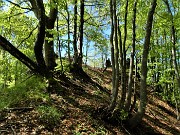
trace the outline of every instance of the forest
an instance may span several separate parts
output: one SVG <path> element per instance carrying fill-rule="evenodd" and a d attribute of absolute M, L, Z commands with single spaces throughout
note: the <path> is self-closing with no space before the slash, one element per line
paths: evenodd
<path fill-rule="evenodd" d="M 40 134 L 85 135 L 151 135 L 159 134 L 168 135 L 178 135 L 180 131 L 180 55 L 180 7 L 179 0 L 0 0 L 0 112 L 0 134 L 4 135 L 9 134 Z"/>

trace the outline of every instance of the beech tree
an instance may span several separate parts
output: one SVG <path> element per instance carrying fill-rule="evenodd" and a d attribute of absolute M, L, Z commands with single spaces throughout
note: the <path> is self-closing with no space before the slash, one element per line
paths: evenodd
<path fill-rule="evenodd" d="M 168 11 L 170 15 L 171 21 L 171 29 L 170 27 L 171 34 L 172 50 L 172 58 L 173 64 L 175 71 L 176 78 L 177 80 L 178 88 L 180 91 L 180 79 L 178 66 L 176 56 L 176 43 L 177 45 L 176 40 L 176 32 L 173 19 L 173 14 L 170 8 L 169 2 L 167 0 L 163 0 L 167 7 Z M 176 105 L 177 117 L 178 121 L 180 119 L 178 106 L 178 102 L 175 96 Z"/>
<path fill-rule="evenodd" d="M 147 101 L 147 89 L 146 85 L 147 71 L 147 61 L 149 52 L 150 42 L 152 26 L 153 21 L 153 17 L 157 3 L 156 4 L 157 0 L 152 0 L 152 5 L 149 11 L 146 25 L 146 34 L 144 44 L 142 59 L 141 70 L 141 74 L 140 91 L 140 104 L 138 108 L 138 112 L 129 120 L 129 123 L 132 128 L 134 127 L 141 122 L 143 117 L 145 113 Z"/>
<path fill-rule="evenodd" d="M 38 9 L 42 9 L 38 11 L 39 25 L 38 30 L 37 39 L 34 46 L 34 51 L 37 63 L 34 62 L 20 51 L 10 43 L 7 39 L 2 36 L 0 36 L 0 44 L 3 49 L 7 51 L 15 57 L 26 65 L 29 69 L 34 71 L 35 72 L 40 74 L 41 75 L 47 77 L 45 78 L 49 78 L 49 74 L 50 75 L 45 63 L 43 55 L 43 45 L 45 37 L 45 10 L 42 1 L 36 1 L 36 5 Z"/>
<path fill-rule="evenodd" d="M 130 60 L 130 67 L 129 71 L 128 86 L 128 91 L 127 100 L 125 105 L 125 109 L 128 111 L 130 110 L 131 102 L 132 93 L 132 89 L 133 83 L 132 85 L 133 77 L 133 73 L 134 63 L 135 51 L 136 35 L 136 12 L 137 0 L 134 1 L 133 14 L 133 18 L 132 22 L 133 24 L 132 28 L 133 26 L 132 30 L 133 28 L 132 39 L 132 48 Z"/>

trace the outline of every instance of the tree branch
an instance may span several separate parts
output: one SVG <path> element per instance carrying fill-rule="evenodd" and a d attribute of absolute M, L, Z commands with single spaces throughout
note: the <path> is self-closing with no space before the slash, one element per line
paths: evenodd
<path fill-rule="evenodd" d="M 0 35 L 0 47 L 11 54 L 12 55 L 19 60 L 24 64 L 31 70 L 34 72 L 37 72 L 37 64 L 29 58 L 15 47 L 10 43 L 7 39 Z"/>
<path fill-rule="evenodd" d="M 30 12 L 31 11 L 25 11 L 27 12 L 18 13 L 4 18 L 0 18 L 2 19 L 6 19 L 16 16 Z"/>
<path fill-rule="evenodd" d="M 47 68 L 46 67 L 44 59 L 42 49 L 43 51 L 43 47 L 45 36 L 45 11 L 44 7 L 43 2 L 42 0 L 37 0 L 36 3 L 37 1 L 37 5 L 40 10 L 39 13 L 39 26 L 38 30 L 37 39 L 35 43 L 34 50 L 37 62 L 39 67 L 41 67 L 43 69 Z"/>
<path fill-rule="evenodd" d="M 37 25 L 29 34 L 26 38 L 23 39 L 17 47 L 18 49 L 19 47 L 23 42 L 29 38 L 30 38 L 30 37 L 35 29 L 39 26 Z"/>
<path fill-rule="evenodd" d="M 22 9 L 32 10 L 33 9 L 29 8 L 22 7 L 18 4 L 8 0 L 5 0 L 8 2 L 16 6 L 17 7 L 21 8 Z"/>

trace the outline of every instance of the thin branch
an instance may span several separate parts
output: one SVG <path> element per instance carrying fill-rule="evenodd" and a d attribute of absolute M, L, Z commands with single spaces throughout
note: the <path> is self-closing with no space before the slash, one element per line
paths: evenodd
<path fill-rule="evenodd" d="M 99 27 L 106 26 L 108 24 L 95 24 L 88 22 L 84 22 L 92 26 Z"/>
<path fill-rule="evenodd" d="M 36 28 L 37 30 L 38 24 L 29 34 L 26 38 L 23 39 L 17 47 L 18 49 L 19 47 L 23 42 L 29 38 L 30 38 L 30 37 L 34 31 Z"/>
<path fill-rule="evenodd" d="M 83 6 L 103 6 L 105 4 L 96 4 L 92 5 L 94 4 L 90 5 L 87 4 Z"/>
<path fill-rule="evenodd" d="M 27 12 L 23 12 L 12 15 L 1 19 L 6 19 L 16 16 L 23 14 L 25 14 L 31 11 L 25 11 Z"/>
<path fill-rule="evenodd" d="M 21 8 L 22 9 L 32 10 L 33 9 L 29 8 L 22 7 L 18 4 L 8 0 L 5 0 L 8 2 L 16 6 L 17 7 Z"/>
<path fill-rule="evenodd" d="M 65 14 L 64 16 L 64 13 L 60 11 L 59 12 L 65 19 L 67 22 L 67 18 Z"/>

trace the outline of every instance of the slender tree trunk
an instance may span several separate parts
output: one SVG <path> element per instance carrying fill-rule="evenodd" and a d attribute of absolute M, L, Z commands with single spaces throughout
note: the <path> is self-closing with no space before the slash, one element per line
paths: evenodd
<path fill-rule="evenodd" d="M 172 40 L 171 38 L 172 44 L 172 60 L 174 68 L 177 81 L 178 90 L 180 91 L 180 78 L 179 73 L 178 66 L 176 58 L 176 36 L 175 32 L 176 34 L 173 18 L 173 14 L 172 14 L 168 0 L 164 0 L 165 3 L 167 7 L 168 11 L 171 16 L 171 36 Z M 176 107 L 177 117 L 178 121 L 179 119 L 179 111 L 178 107 Z M 176 97 L 175 98 L 176 106 L 178 105 Z"/>
<path fill-rule="evenodd" d="M 123 69 L 122 71 L 123 65 L 123 58 L 122 45 L 122 39 L 120 27 L 119 23 L 119 19 L 118 21 L 118 33 L 119 43 L 119 47 L 120 61 L 120 67 L 121 71 L 120 69 L 121 73 L 121 77 L 120 75 L 121 79 L 120 77 L 121 81 L 121 89 L 123 89 L 123 85 L 124 87 L 123 82 Z"/>
<path fill-rule="evenodd" d="M 142 58 L 141 69 L 141 74 L 140 91 L 140 104 L 138 108 L 138 112 L 129 120 L 129 125 L 133 128 L 137 126 L 141 122 L 143 117 L 145 113 L 147 101 L 147 93 L 146 86 L 147 70 L 147 61 L 149 50 L 150 41 L 152 25 L 153 21 L 153 17 L 157 3 L 156 4 L 157 0 L 152 0 L 152 5 L 150 11 L 149 10 L 146 26 L 146 33 L 144 45 Z"/>
<path fill-rule="evenodd" d="M 85 64 L 87 67 L 88 56 L 89 44 L 89 42 L 91 41 L 87 40 L 86 48 L 86 52 L 85 57 L 86 58 L 85 60 Z"/>
<path fill-rule="evenodd" d="M 78 61 L 78 56 L 77 43 L 77 0 L 74 0 L 74 28 L 73 41 L 74 57 L 74 63 L 77 63 Z"/>
<path fill-rule="evenodd" d="M 66 5 L 67 19 L 67 23 L 68 27 L 67 25 L 68 39 L 68 60 L 70 65 L 71 65 L 71 61 L 70 50 L 70 13 L 69 13 L 67 1 L 66 0 Z"/>
<path fill-rule="evenodd" d="M 122 90 L 121 99 L 119 104 L 119 108 L 121 109 L 124 108 L 124 105 L 126 97 L 126 49 L 125 45 L 126 46 L 127 30 L 127 23 L 128 7 L 128 2 L 129 4 L 128 0 L 126 2 L 125 11 L 124 24 L 125 22 L 124 27 L 124 37 L 122 49 L 123 55 L 123 65 L 121 71 L 122 69 L 121 80 L 121 86 Z"/>
<path fill-rule="evenodd" d="M 136 10 L 137 0 L 135 0 L 134 4 L 133 13 L 133 22 L 132 20 L 133 24 L 133 33 L 132 44 L 132 48 L 130 61 L 130 65 L 128 83 L 128 92 L 127 101 L 125 105 L 126 112 L 127 111 L 129 111 L 131 103 L 132 91 L 132 85 L 133 77 L 132 79 L 133 75 L 134 61 L 135 49 L 136 33 L 135 31 L 136 27 Z"/>
<path fill-rule="evenodd" d="M 57 40 L 58 50 L 60 63 L 61 69 L 62 72 L 63 70 L 63 65 L 61 51 L 61 43 L 59 35 L 59 33 L 58 33 Z M 56 27 L 57 33 L 59 30 L 59 21 L 58 20 L 59 20 L 57 15 L 57 26 Z"/>
<path fill-rule="evenodd" d="M 114 46 L 113 42 L 114 32 L 114 26 L 113 11 L 113 0 L 110 0 L 110 10 L 111 24 L 111 30 L 110 39 L 111 51 L 111 55 L 112 69 L 112 90 L 115 86 L 115 67 L 114 52 Z M 109 106 L 109 110 L 112 110 L 114 107 L 116 105 L 111 103 L 110 108 Z"/>
<path fill-rule="evenodd" d="M 173 58 L 172 62 L 173 60 L 173 64 L 175 71 L 176 78 L 177 80 L 177 84 L 179 85 L 177 85 L 180 92 L 180 79 L 178 66 L 176 56 L 176 39 L 175 32 L 176 34 L 175 29 L 175 27 L 173 22 L 172 20 L 172 25 L 174 26 L 171 27 L 172 35 L 172 44 L 173 42 L 172 51 L 172 60 Z"/>
<path fill-rule="evenodd" d="M 114 18 L 111 19 L 114 19 L 114 24 L 113 22 L 114 28 L 114 33 L 115 49 L 115 62 L 114 64 L 115 68 L 112 68 L 116 71 L 112 72 L 116 74 L 113 76 L 114 82 L 113 80 L 114 84 L 112 90 L 112 97 L 111 104 L 109 108 L 111 110 L 113 110 L 115 108 L 117 96 L 118 95 L 119 81 L 119 52 L 118 43 L 118 39 L 117 30 L 118 30 L 117 26 L 117 22 L 116 7 L 116 0 L 113 0 L 113 4 L 112 2 L 114 8 L 113 13 Z"/>
<path fill-rule="evenodd" d="M 115 35 L 114 33 L 115 47 L 115 74 L 116 72 L 115 77 L 115 85 L 113 95 L 114 99 L 114 103 L 116 103 L 117 95 L 118 95 L 119 81 L 119 55 L 118 40 L 118 32 L 117 23 L 118 19 L 117 21 L 116 8 L 116 0 L 114 0 L 113 4 L 114 6 L 114 27 L 115 31 L 114 29 Z"/>
<path fill-rule="evenodd" d="M 84 32 L 83 34 L 84 29 L 83 31 L 84 21 L 84 0 L 81 0 L 80 11 L 80 31 L 79 29 L 80 35 L 80 50 L 78 58 L 78 64 L 79 68 L 82 68 L 82 64 L 83 52 L 82 47 L 83 49 L 83 38 Z"/>
<path fill-rule="evenodd" d="M 110 0 L 110 7 L 111 21 L 111 30 L 110 39 L 111 51 L 111 55 L 112 69 L 112 88 L 114 88 L 115 84 L 115 78 L 114 80 L 115 76 L 115 66 L 114 51 L 114 45 L 113 41 L 114 33 L 114 25 L 113 12 L 114 8 L 113 10 L 113 0 Z"/>

